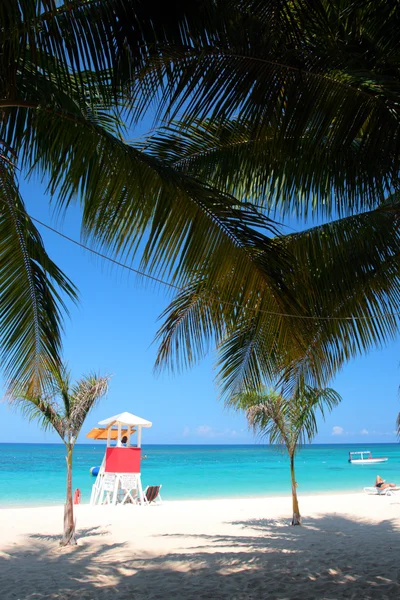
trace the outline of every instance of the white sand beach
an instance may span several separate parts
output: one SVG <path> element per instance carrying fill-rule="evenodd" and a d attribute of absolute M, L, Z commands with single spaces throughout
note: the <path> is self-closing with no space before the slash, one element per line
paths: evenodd
<path fill-rule="evenodd" d="M 0 509 L 0 595 L 2 600 L 77 599 L 206 599 L 253 600 L 266 598 L 283 600 L 394 599 L 400 597 L 400 497 L 370 496 L 361 493 L 299 497 L 304 521 L 303 527 L 290 527 L 291 498 L 275 498 L 165 502 L 160 506 L 91 507 L 83 504 L 77 507 L 79 546 L 61 549 L 58 545 L 62 523 L 63 507 Z"/>

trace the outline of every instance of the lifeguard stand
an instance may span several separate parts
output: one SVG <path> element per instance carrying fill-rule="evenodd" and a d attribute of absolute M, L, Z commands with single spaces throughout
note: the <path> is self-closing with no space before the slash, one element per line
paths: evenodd
<path fill-rule="evenodd" d="M 119 503 L 134 502 L 138 500 L 140 504 L 144 504 L 143 490 L 141 480 L 140 464 L 141 460 L 141 440 L 143 427 L 150 428 L 153 423 L 127 412 L 125 412 L 99 422 L 100 427 L 92 429 L 87 435 L 88 439 L 107 439 L 106 451 L 95 483 L 92 488 L 90 505 L 108 504 L 115 505 Z M 132 445 L 131 436 L 137 432 L 136 445 Z M 115 440 L 115 446 L 110 445 Z"/>

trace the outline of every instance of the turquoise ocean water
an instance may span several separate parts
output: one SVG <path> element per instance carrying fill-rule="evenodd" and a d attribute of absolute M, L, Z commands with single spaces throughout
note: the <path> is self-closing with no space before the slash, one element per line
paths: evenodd
<path fill-rule="evenodd" d="M 192 499 L 248 497 L 290 494 L 289 462 L 284 452 L 276 447 L 257 445 L 241 446 L 175 446 L 149 445 L 143 447 L 143 452 L 148 458 L 142 462 L 142 481 L 144 486 L 162 484 L 163 499 Z M 297 455 L 296 468 L 299 493 L 324 493 L 338 491 L 360 491 L 364 486 L 373 485 L 378 472 L 386 480 L 400 483 L 400 444 L 335 445 L 313 445 L 302 448 Z M 53 444 L 0 444 L 0 507 L 30 505 L 50 505 L 63 503 L 65 495 L 65 446 Z M 89 473 L 90 466 L 100 465 L 104 451 L 104 444 L 92 445 L 76 445 L 74 457 L 73 486 L 81 488 L 82 502 L 88 502 L 94 478 Z M 374 456 L 389 456 L 389 462 L 375 465 L 352 465 L 348 463 L 348 451 L 371 450 Z"/>

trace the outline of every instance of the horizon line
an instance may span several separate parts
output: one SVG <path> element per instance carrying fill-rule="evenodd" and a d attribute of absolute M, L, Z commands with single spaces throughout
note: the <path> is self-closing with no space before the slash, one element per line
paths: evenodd
<path fill-rule="evenodd" d="M 239 446 L 279 446 L 285 444 L 272 444 L 263 442 L 255 443 L 197 443 L 193 442 L 189 443 L 179 443 L 175 442 L 167 443 L 160 442 L 156 443 L 142 444 L 142 447 L 147 446 L 226 446 L 230 447 Z M 333 445 L 337 446 L 341 445 L 345 446 L 354 445 L 360 446 L 383 445 L 399 445 L 400 442 L 393 441 L 391 442 L 355 442 L 347 441 L 349 442 L 313 442 L 301 445 L 299 445 L 299 449 L 311 446 L 318 446 Z M 0 445 L 51 445 L 64 446 L 63 442 L 0 442 Z M 97 441 L 99 447 L 107 441 L 105 440 L 95 440 L 92 442 L 77 442 L 74 446 L 91 446 L 96 445 Z"/>

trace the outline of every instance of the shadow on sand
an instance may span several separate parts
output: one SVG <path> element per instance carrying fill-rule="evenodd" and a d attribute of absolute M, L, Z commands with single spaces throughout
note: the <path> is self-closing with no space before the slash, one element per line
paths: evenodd
<path fill-rule="evenodd" d="M 150 600 L 161 599 L 200 600 L 275 600 L 336 600 L 341 597 L 356 600 L 393 600 L 400 597 L 398 556 L 400 549 L 399 532 L 390 520 L 374 524 L 330 514 L 317 519 L 306 519 L 303 527 L 290 527 L 283 522 L 266 519 L 237 521 L 233 523 L 237 533 L 233 535 L 174 534 L 161 537 L 173 538 L 175 551 L 164 555 L 145 554 L 126 544 L 101 542 L 99 538 L 105 532 L 100 528 L 92 528 L 80 531 L 80 544 L 76 547 L 64 550 L 58 548 L 56 538 L 41 536 L 39 532 L 26 538 L 26 545 L 0 553 L 1 600 L 62 600 L 83 599 Z M 385 548 L 379 554 L 379 561 L 373 549 L 383 544 Z"/>

